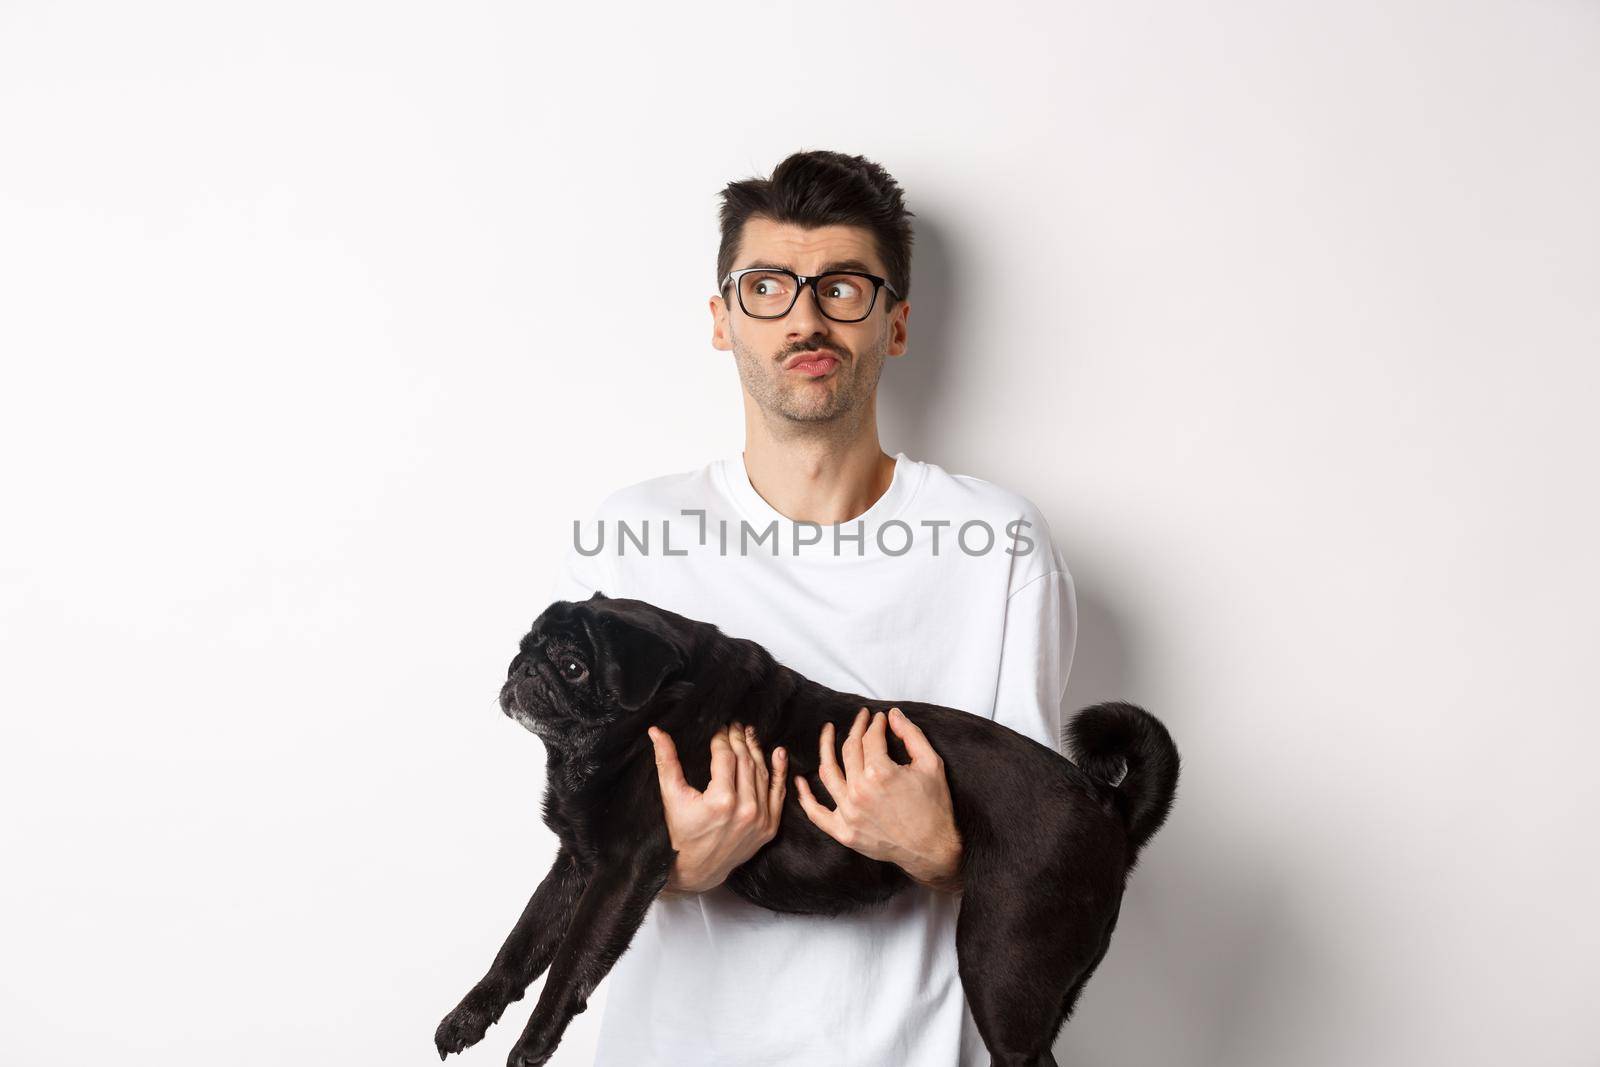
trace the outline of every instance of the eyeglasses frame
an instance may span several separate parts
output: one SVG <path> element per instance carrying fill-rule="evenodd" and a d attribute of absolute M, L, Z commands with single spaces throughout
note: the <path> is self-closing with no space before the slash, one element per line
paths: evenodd
<path fill-rule="evenodd" d="M 865 272 L 852 270 L 834 270 L 811 276 L 803 276 L 784 268 L 755 266 L 729 272 L 719 287 L 719 292 L 725 292 L 730 283 L 734 284 L 736 297 L 742 312 L 751 318 L 766 321 L 782 319 L 788 315 L 798 301 L 802 289 L 809 288 L 821 314 L 832 321 L 844 323 L 858 323 L 866 320 L 875 309 L 879 290 L 886 289 L 898 300 L 902 296 L 885 278 Z M 784 312 L 776 315 L 757 315 L 750 313 L 743 303 L 742 289 L 737 283 L 743 275 L 754 272 L 777 273 L 785 275 L 795 280 L 794 298 Z M 823 306 L 816 286 L 821 278 L 834 275 L 846 275 L 870 280 L 874 286 L 872 298 L 866 311 L 858 319 L 840 319 L 828 313 Z"/>

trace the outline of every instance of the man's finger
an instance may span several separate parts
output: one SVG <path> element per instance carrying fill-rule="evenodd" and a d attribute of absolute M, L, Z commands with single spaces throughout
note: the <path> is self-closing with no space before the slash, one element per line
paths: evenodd
<path fill-rule="evenodd" d="M 842 746 L 842 757 L 844 764 L 844 774 L 848 781 L 859 782 L 863 764 L 863 758 L 861 746 L 862 739 L 870 722 L 868 710 L 864 706 L 858 713 Z"/>
<path fill-rule="evenodd" d="M 741 806 L 754 797 L 754 768 L 741 724 L 733 723 L 727 729 L 727 736 L 735 756 L 735 769 L 734 792 L 736 804 Z"/>
<path fill-rule="evenodd" d="M 753 726 L 745 725 L 745 738 L 752 755 L 755 778 L 755 786 L 758 796 L 765 793 L 768 783 L 768 768 L 765 756 Z"/>
<path fill-rule="evenodd" d="M 819 736 L 819 764 L 818 777 L 836 801 L 844 794 L 845 782 L 834 752 L 834 726 L 832 722 L 827 722 L 823 726 Z"/>
<path fill-rule="evenodd" d="M 786 791 L 787 769 L 787 753 L 781 746 L 773 751 L 773 774 L 770 786 L 769 807 L 769 832 L 775 833 L 780 824 Z"/>
<path fill-rule="evenodd" d="M 804 811 L 812 822 L 831 837 L 837 838 L 832 825 L 836 814 L 823 806 L 811 793 L 807 779 L 803 776 L 796 776 L 797 790 L 797 797 Z"/>
<path fill-rule="evenodd" d="M 897 707 L 891 709 L 888 719 L 889 725 L 905 745 L 914 764 L 930 761 L 938 762 L 942 761 L 922 730 Z"/>
<path fill-rule="evenodd" d="M 746 741 L 758 766 L 764 765 L 766 760 L 765 754 L 754 726 L 746 724 L 745 729 Z"/>
<path fill-rule="evenodd" d="M 746 746 L 750 750 L 752 767 L 752 790 L 757 826 L 765 830 L 769 823 L 769 774 L 765 758 L 756 739 L 754 728 L 746 723 L 744 730 Z"/>
<path fill-rule="evenodd" d="M 664 793 L 671 791 L 681 792 L 685 790 L 693 791 L 686 781 L 676 752 L 675 745 L 669 734 L 658 727 L 651 726 L 648 732 L 654 747 L 659 786 Z"/>
<path fill-rule="evenodd" d="M 889 755 L 887 743 L 887 714 L 880 711 L 873 714 L 863 739 L 863 747 L 864 765 L 878 765 L 887 769 L 892 769 L 897 766 Z"/>
<path fill-rule="evenodd" d="M 705 792 L 706 797 L 727 795 L 732 797 L 736 780 L 735 757 L 725 729 L 720 729 L 713 732 L 710 744 L 711 779 Z"/>

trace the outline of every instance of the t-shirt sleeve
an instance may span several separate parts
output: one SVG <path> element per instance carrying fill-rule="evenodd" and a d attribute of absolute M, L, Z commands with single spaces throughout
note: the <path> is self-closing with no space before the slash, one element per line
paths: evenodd
<path fill-rule="evenodd" d="M 1062 752 L 1062 702 L 1075 651 L 1077 628 L 1076 592 L 1069 572 L 1062 566 L 1027 582 L 1008 596 L 994 720 L 1058 752 Z"/>

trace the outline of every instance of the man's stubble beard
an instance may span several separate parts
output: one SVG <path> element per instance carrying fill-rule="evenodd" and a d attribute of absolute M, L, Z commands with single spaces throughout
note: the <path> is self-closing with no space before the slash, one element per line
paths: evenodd
<path fill-rule="evenodd" d="M 737 336 L 732 336 L 732 345 L 739 374 L 745 389 L 767 417 L 800 423 L 825 423 L 846 418 L 861 411 L 876 388 L 887 356 L 888 330 L 886 326 L 865 349 L 838 363 L 831 378 L 820 387 L 810 379 L 783 369 L 780 360 L 747 347 Z"/>

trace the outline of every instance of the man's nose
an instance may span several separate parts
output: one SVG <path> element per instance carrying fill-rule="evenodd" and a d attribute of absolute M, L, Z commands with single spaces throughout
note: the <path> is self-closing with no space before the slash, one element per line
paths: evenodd
<path fill-rule="evenodd" d="M 825 336 L 828 332 L 830 320 L 821 314 L 817 302 L 817 298 L 810 285 L 804 285 L 787 317 L 786 323 L 791 336 L 808 338 L 820 334 Z"/>

